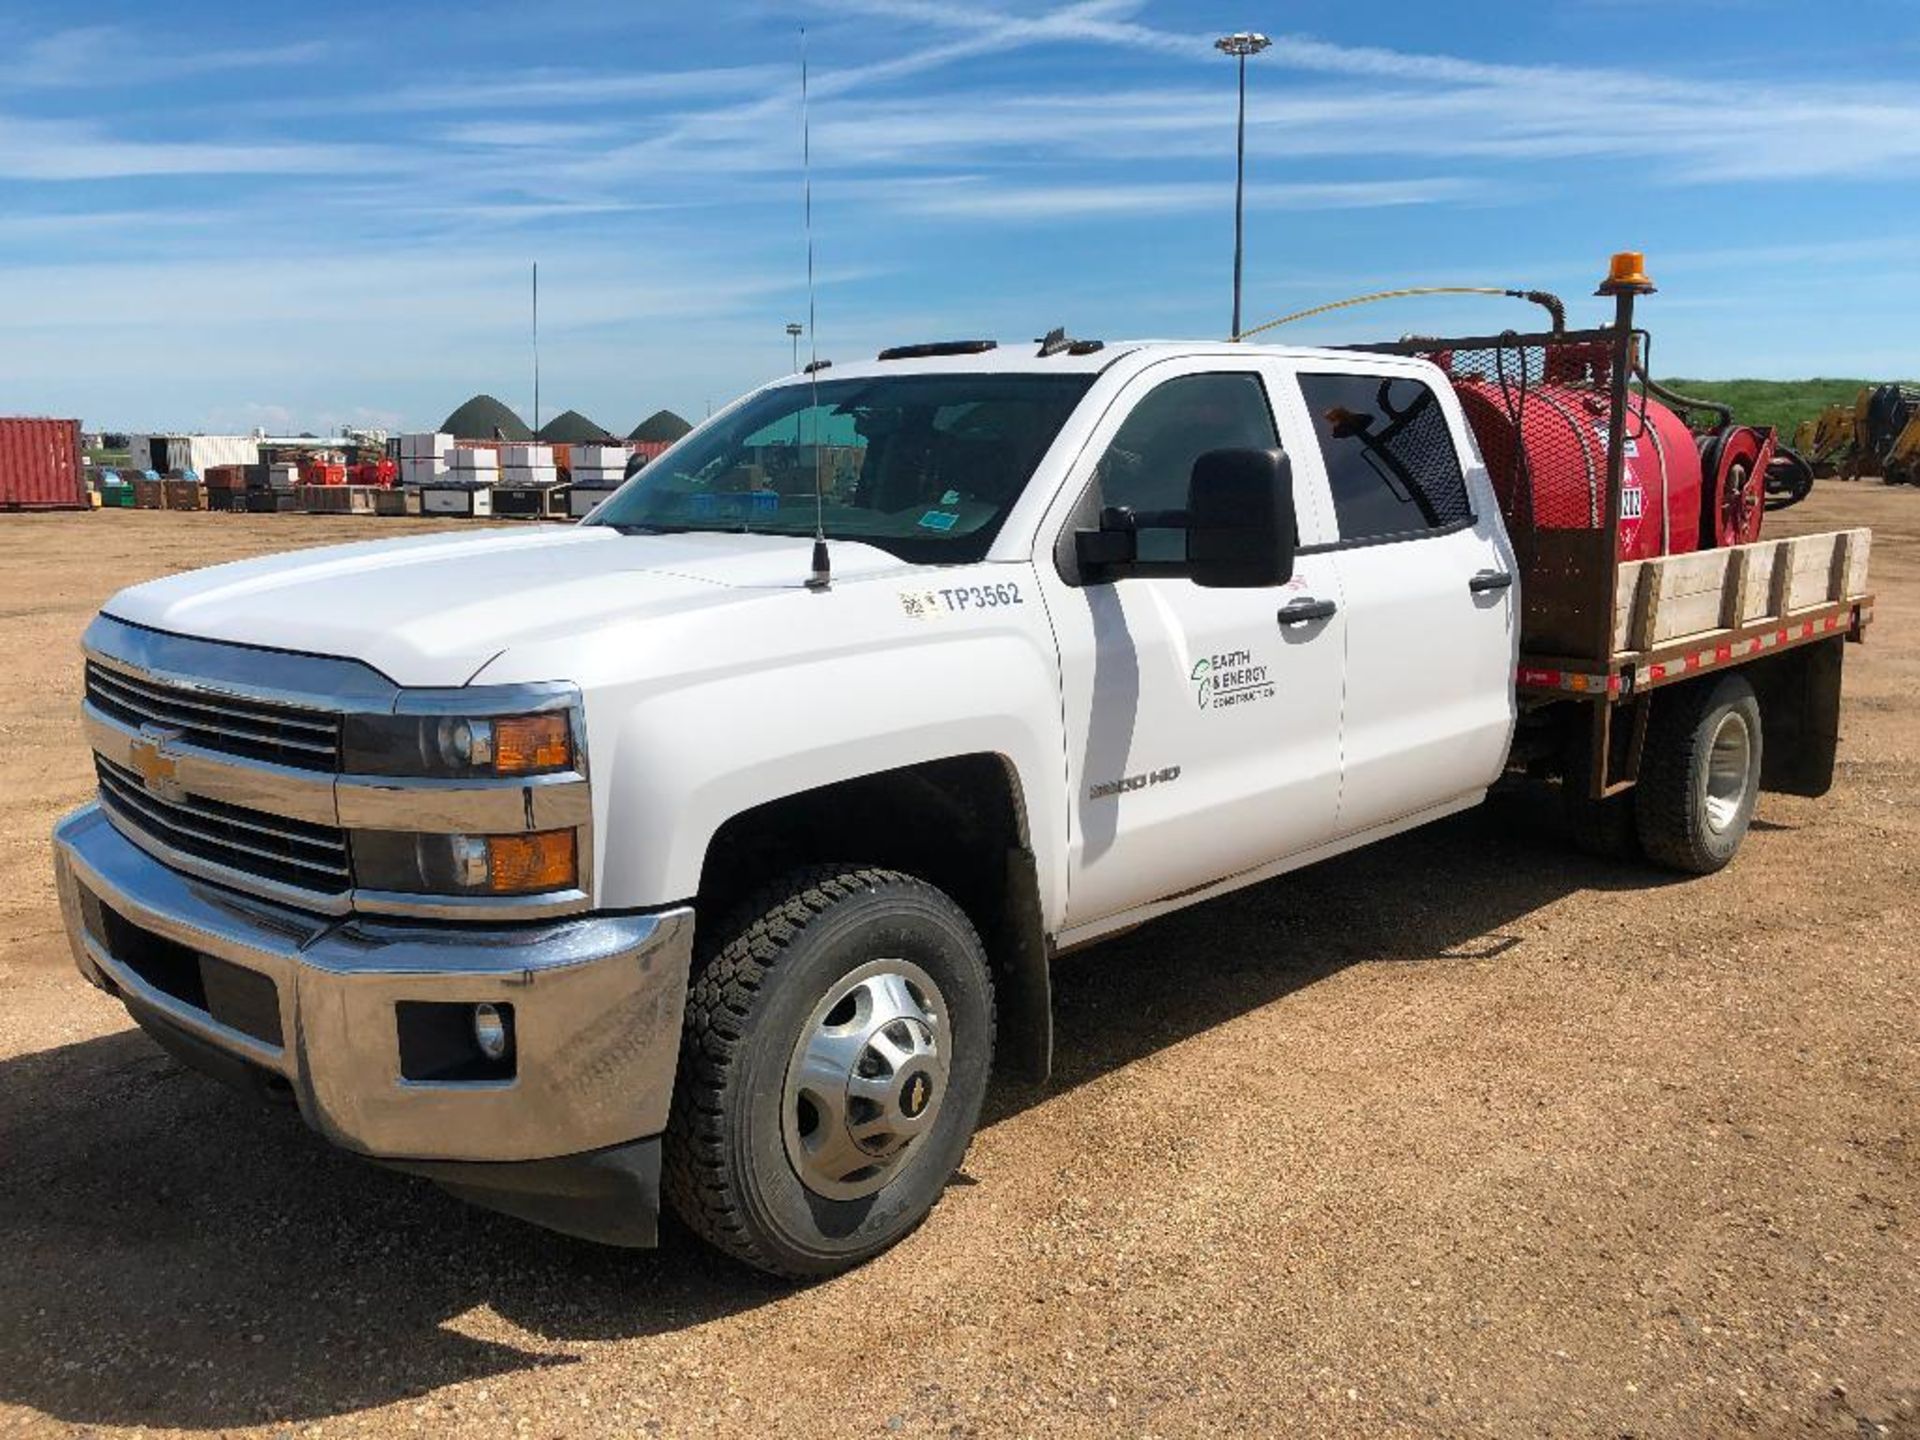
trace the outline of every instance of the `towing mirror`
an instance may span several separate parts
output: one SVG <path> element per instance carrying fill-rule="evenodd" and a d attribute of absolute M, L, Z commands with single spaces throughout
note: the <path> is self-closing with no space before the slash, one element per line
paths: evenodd
<path fill-rule="evenodd" d="M 1292 578 L 1298 539 L 1290 460 L 1280 450 L 1222 449 L 1200 454 L 1191 471 L 1188 502 L 1187 569 L 1194 584 L 1209 588 L 1256 588 L 1282 585 Z"/>

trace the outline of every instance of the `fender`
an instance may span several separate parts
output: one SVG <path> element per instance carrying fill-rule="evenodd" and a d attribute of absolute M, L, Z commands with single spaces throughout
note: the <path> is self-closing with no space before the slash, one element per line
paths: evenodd
<path fill-rule="evenodd" d="M 910 567 L 836 584 L 822 595 L 799 588 L 740 588 L 724 603 L 631 624 L 616 621 L 597 635 L 510 650 L 476 677 L 492 684 L 523 673 L 567 671 L 583 691 L 594 802 L 596 907 L 644 909 L 677 903 L 697 894 L 708 845 L 729 818 L 768 802 L 874 773 L 968 754 L 997 753 L 1010 766 L 1027 808 L 1025 845 L 1036 856 L 1038 896 L 1049 930 L 1065 912 L 1067 838 L 1059 660 L 1030 565 L 986 563 L 952 568 Z M 940 595 L 996 591 L 1001 603 L 947 607 Z"/>

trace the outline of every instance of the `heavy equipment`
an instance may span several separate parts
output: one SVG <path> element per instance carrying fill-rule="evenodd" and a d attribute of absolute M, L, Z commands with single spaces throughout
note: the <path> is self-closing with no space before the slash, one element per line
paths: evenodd
<path fill-rule="evenodd" d="M 1831 477 L 1840 472 L 1851 454 L 1854 443 L 1854 406 L 1843 403 L 1836 403 L 1826 407 L 1818 416 L 1801 422 L 1794 434 L 1792 448 L 1804 457 L 1814 476 Z"/>
<path fill-rule="evenodd" d="M 1920 387 L 1895 381 L 1861 390 L 1855 407 L 1853 452 L 1847 467 L 1852 479 L 1878 473 L 1889 485 L 1920 481 L 1915 462 L 1920 462 L 1920 431 L 1913 422 L 1920 418 Z"/>

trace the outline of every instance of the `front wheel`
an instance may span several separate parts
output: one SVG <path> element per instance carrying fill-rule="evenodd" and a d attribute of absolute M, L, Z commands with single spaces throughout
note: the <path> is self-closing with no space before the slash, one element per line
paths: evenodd
<path fill-rule="evenodd" d="M 865 1261 L 900 1240 L 926 1217 L 963 1157 L 976 1125 L 991 1066 L 994 1014 L 991 978 L 983 948 L 965 913 L 938 889 L 897 871 L 824 866 L 790 875 L 745 908 L 691 980 L 665 1157 L 664 1190 L 677 1215 L 708 1242 L 754 1267 L 793 1279 L 831 1274 Z"/>
<path fill-rule="evenodd" d="M 1693 874 L 1713 873 L 1729 863 L 1747 833 L 1759 791 L 1762 754 L 1761 716 L 1754 690 L 1744 676 L 1726 675 L 1711 683 L 1698 681 L 1655 696 L 1635 798 L 1636 829 L 1646 855 L 1657 862 Z"/>

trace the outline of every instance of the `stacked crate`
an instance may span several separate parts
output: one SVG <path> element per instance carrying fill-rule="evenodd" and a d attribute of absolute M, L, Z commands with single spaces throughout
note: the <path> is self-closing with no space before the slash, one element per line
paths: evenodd
<path fill-rule="evenodd" d="M 500 446 L 501 480 L 494 496 L 494 514 L 519 518 L 546 518 L 565 514 L 565 492 L 559 487 L 559 477 L 552 446 L 538 443 L 507 443 Z"/>
<path fill-rule="evenodd" d="M 170 510 L 204 510 L 208 508 L 207 487 L 197 478 L 175 476 L 161 480 L 162 496 L 162 508 Z"/>
<path fill-rule="evenodd" d="M 328 483 L 301 486 L 299 490 L 300 508 L 308 513 L 319 514 L 375 514 L 374 496 L 378 493 L 375 487 Z"/>
<path fill-rule="evenodd" d="M 457 445 L 448 455 L 449 468 L 443 477 L 420 486 L 421 510 L 423 514 L 490 516 L 493 512 L 493 495 L 500 478 L 499 453 L 494 445 Z"/>
<path fill-rule="evenodd" d="M 247 487 L 246 474 L 247 467 L 239 464 L 210 465 L 204 475 L 207 509 L 223 512 L 242 511 L 246 510 L 245 495 Z"/>
<path fill-rule="evenodd" d="M 444 480 L 447 476 L 455 449 L 455 440 L 452 435 L 443 433 L 418 433 L 399 436 L 400 483 L 406 488 L 415 490 Z"/>
<path fill-rule="evenodd" d="M 249 500 L 250 508 L 287 512 L 300 509 L 299 490 L 301 483 L 298 464 L 292 462 L 276 461 L 264 465 L 268 500 Z"/>
<path fill-rule="evenodd" d="M 575 518 L 583 517 L 624 481 L 626 465 L 631 452 L 628 446 L 617 444 L 591 445 L 582 444 L 571 447 L 572 466 L 570 476 L 569 513 Z"/>

